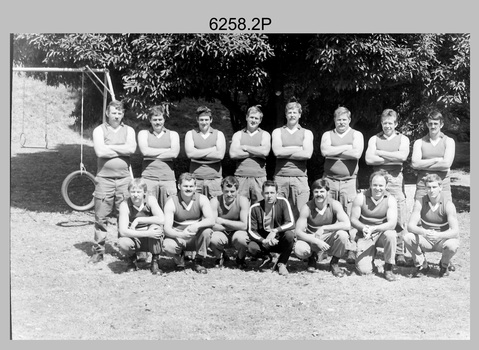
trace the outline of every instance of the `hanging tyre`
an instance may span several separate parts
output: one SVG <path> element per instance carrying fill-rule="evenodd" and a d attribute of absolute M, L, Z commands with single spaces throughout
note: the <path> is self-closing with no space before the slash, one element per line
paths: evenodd
<path fill-rule="evenodd" d="M 95 177 L 90 173 L 84 170 L 78 170 L 69 174 L 64 180 L 62 184 L 61 191 L 63 197 L 68 206 L 77 211 L 84 211 L 92 209 L 94 206 L 94 199 L 93 194 L 95 187 Z"/>

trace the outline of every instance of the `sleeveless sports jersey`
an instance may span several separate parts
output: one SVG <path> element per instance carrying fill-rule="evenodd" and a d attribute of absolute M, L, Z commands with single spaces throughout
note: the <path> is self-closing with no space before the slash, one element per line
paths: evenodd
<path fill-rule="evenodd" d="M 449 229 L 449 225 L 448 222 L 445 208 L 446 202 L 441 196 L 438 207 L 434 212 L 429 205 L 430 201 L 428 195 L 422 196 L 421 222 L 421 226 L 425 229 L 430 229 L 438 231 L 445 231 Z"/>
<path fill-rule="evenodd" d="M 323 214 L 320 213 L 317 208 L 314 199 L 307 202 L 307 204 L 310 210 L 310 214 L 307 219 L 307 228 L 306 233 L 314 234 L 321 226 L 328 225 L 335 223 L 337 219 L 332 207 L 331 199 L 327 197 L 325 205 L 325 210 Z"/>
<path fill-rule="evenodd" d="M 143 170 L 142 173 L 142 177 L 145 178 L 155 180 L 175 180 L 175 175 L 173 167 L 173 159 L 165 160 L 161 160 L 154 157 L 144 157 L 142 165 Z M 158 138 L 153 132 L 152 127 L 148 131 L 148 135 L 147 142 L 149 147 L 154 148 L 171 148 L 171 135 L 170 130 L 164 128 L 165 132 Z"/>
<path fill-rule="evenodd" d="M 214 161 L 203 159 L 191 159 L 189 172 L 193 174 L 196 178 L 201 179 L 213 179 L 222 177 L 222 170 L 221 161 Z M 209 136 L 205 139 L 201 136 L 201 132 L 198 130 L 192 130 L 192 135 L 193 141 L 195 148 L 199 149 L 203 149 L 212 147 L 216 146 L 217 141 L 218 137 L 218 130 L 211 128 L 210 127 Z"/>
<path fill-rule="evenodd" d="M 185 208 L 182 203 L 181 194 L 175 195 L 172 196 L 174 202 L 175 208 L 173 227 L 179 230 L 183 230 L 184 229 L 191 224 L 200 221 L 202 217 L 202 213 L 199 201 L 200 194 L 196 193 L 193 195 L 192 202 L 193 202 L 189 210 Z"/>
<path fill-rule="evenodd" d="M 385 192 L 382 200 L 377 205 L 372 201 L 371 197 L 371 190 L 369 189 L 364 192 L 364 199 L 361 209 L 360 222 L 367 225 L 378 225 L 383 223 L 387 221 L 388 199 L 389 193 Z"/>
<path fill-rule="evenodd" d="M 437 157 L 443 157 L 445 153 L 446 147 L 446 141 L 448 137 L 442 133 L 440 133 L 440 139 L 438 143 L 434 146 L 431 142 L 429 135 L 424 136 L 422 139 L 421 152 L 422 150 L 422 159 L 429 159 Z M 443 179 L 447 176 L 449 172 L 448 170 L 444 171 L 432 170 L 418 170 L 418 179 L 422 178 L 428 174 L 432 174 L 434 173 L 438 175 Z"/>
<path fill-rule="evenodd" d="M 236 161 L 236 167 L 235 176 L 248 177 L 263 177 L 267 175 L 265 165 L 266 161 L 265 158 L 256 156 L 254 157 L 250 157 Z M 256 132 L 253 134 L 248 133 L 246 128 L 241 130 L 240 145 L 257 146 L 261 146 L 262 136 L 264 131 L 262 129 L 258 128 Z"/>
<path fill-rule="evenodd" d="M 119 157 L 107 158 L 98 157 L 97 162 L 97 176 L 104 177 L 126 177 L 130 176 L 129 168 L 130 162 L 130 156 L 117 156 Z M 122 123 L 116 132 L 107 127 L 107 123 L 103 123 L 101 127 L 103 131 L 104 139 L 104 143 L 107 145 L 121 145 L 126 144 L 127 139 L 128 127 Z"/>
<path fill-rule="evenodd" d="M 358 159 L 342 159 L 338 157 L 326 157 L 324 165 L 324 173 L 326 176 L 330 176 L 337 179 L 348 179 L 353 178 L 357 175 L 358 169 Z M 333 146 L 352 145 L 353 143 L 355 129 L 350 128 L 344 136 L 342 137 L 339 136 L 335 129 L 327 132 L 331 133 L 330 134 L 331 144 Z"/>
<path fill-rule="evenodd" d="M 145 203 L 143 207 L 140 211 L 133 205 L 131 198 L 127 198 L 127 202 L 129 210 L 129 226 L 136 218 L 143 217 L 150 217 L 153 215 L 151 211 L 151 209 L 148 204 Z M 143 223 L 139 223 L 136 227 L 136 229 L 141 229 L 149 226 L 150 224 Z"/>
<path fill-rule="evenodd" d="M 218 195 L 220 196 L 217 196 L 218 203 L 219 203 L 217 211 L 219 217 L 229 220 L 233 220 L 235 221 L 240 220 L 240 208 L 239 199 L 237 195 L 236 197 L 227 209 L 224 203 L 223 196 L 223 195 Z"/>
<path fill-rule="evenodd" d="M 376 135 L 376 149 L 379 150 L 391 152 L 399 151 L 400 146 L 401 144 L 402 134 L 396 131 L 392 138 L 388 139 L 382 131 Z M 403 166 L 403 162 L 391 162 L 386 160 L 385 163 L 379 166 L 373 166 L 374 171 L 379 171 L 377 170 L 383 169 L 394 175 L 400 174 L 398 173 L 402 171 Z"/>
<path fill-rule="evenodd" d="M 277 176 L 294 177 L 294 176 L 298 177 L 307 176 L 307 167 L 306 169 L 307 161 L 305 160 L 296 160 L 281 158 L 276 158 L 276 162 L 275 171 L 274 175 Z M 298 129 L 292 134 L 287 130 L 287 126 L 280 127 L 282 144 L 283 147 L 296 146 L 302 146 L 305 135 L 305 129 L 298 125 Z"/>

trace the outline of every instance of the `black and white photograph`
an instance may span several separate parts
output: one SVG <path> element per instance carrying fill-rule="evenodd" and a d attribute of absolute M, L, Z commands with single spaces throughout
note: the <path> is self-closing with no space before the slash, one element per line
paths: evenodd
<path fill-rule="evenodd" d="M 153 14 L 139 1 L 143 18 L 122 26 L 119 20 L 134 14 L 135 3 L 116 12 L 107 8 L 91 16 L 99 21 L 111 15 L 107 26 L 69 24 L 17 24 L 8 29 L 9 127 L 4 138 L 9 138 L 8 269 L 9 340 L 400 340 L 471 340 L 471 141 L 471 29 L 462 23 L 440 26 L 435 22 L 455 16 L 457 9 L 434 13 L 427 6 L 395 26 L 387 22 L 388 9 L 372 14 L 365 10 L 364 21 L 378 16 L 376 25 L 356 19 L 343 28 L 340 3 L 325 8 L 285 3 L 282 12 L 261 6 L 247 10 L 237 4 L 228 10 L 198 5 L 161 5 Z M 409 13 L 405 8 L 390 12 L 392 16 Z M 84 9 L 77 16 L 92 13 Z"/>

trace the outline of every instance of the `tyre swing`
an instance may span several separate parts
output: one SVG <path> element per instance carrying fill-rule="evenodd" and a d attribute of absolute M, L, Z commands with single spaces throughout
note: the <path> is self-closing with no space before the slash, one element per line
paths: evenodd
<path fill-rule="evenodd" d="M 83 163 L 83 109 L 84 87 L 84 75 L 82 72 L 82 84 L 81 107 L 81 127 L 80 160 L 80 170 L 77 170 L 69 174 L 64 180 L 62 184 L 61 191 L 63 197 L 68 206 L 77 211 L 86 211 L 92 209 L 94 206 L 94 200 L 93 193 L 95 186 L 95 179 L 94 175 L 87 171 Z"/>

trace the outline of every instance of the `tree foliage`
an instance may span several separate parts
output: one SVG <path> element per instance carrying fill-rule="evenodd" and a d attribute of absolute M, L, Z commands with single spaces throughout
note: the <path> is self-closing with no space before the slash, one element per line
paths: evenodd
<path fill-rule="evenodd" d="M 94 67 L 105 67 L 110 70 L 118 96 L 127 101 L 140 115 L 149 105 L 163 101 L 175 101 L 188 97 L 218 100 L 229 110 L 234 130 L 243 127 L 245 110 L 252 104 L 261 104 L 265 114 L 263 128 L 270 130 L 284 122 L 284 104 L 294 96 L 303 106 L 303 123 L 319 133 L 332 126 L 332 113 L 338 105 L 344 105 L 353 112 L 353 125 L 370 133 L 377 127 L 379 115 L 384 108 L 396 108 L 402 117 L 401 127 L 408 133 L 423 132 L 420 121 L 428 109 L 434 107 L 443 110 L 453 125 L 458 125 L 457 116 L 469 125 L 470 81 L 470 34 L 97 34 L 14 34 L 14 65 L 36 65 L 79 67 L 87 65 Z"/>

